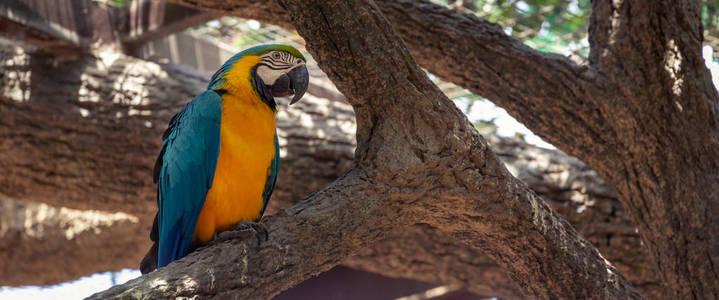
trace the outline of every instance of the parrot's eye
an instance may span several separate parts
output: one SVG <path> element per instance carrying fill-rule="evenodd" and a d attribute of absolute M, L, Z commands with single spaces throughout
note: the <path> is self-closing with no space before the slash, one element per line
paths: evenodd
<path fill-rule="evenodd" d="M 301 59 L 297 59 L 296 64 L 301 64 L 302 62 L 302 60 Z"/>
<path fill-rule="evenodd" d="M 278 52 L 274 52 L 272 55 L 273 58 L 280 58 L 280 53 Z"/>

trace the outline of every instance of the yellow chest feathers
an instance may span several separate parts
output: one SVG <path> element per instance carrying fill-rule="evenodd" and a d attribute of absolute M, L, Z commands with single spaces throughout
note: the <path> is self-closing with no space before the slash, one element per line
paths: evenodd
<path fill-rule="evenodd" d="M 228 92 L 223 95 L 220 141 L 220 151 L 212 186 L 208 193 L 195 230 L 194 240 L 203 243 L 211 240 L 215 232 L 229 229 L 235 224 L 243 220 L 252 221 L 257 219 L 263 207 L 262 193 L 268 176 L 268 172 L 275 154 L 274 138 L 276 130 L 274 111 L 253 92 L 248 80 L 241 80 L 239 84 L 248 84 L 244 87 L 236 86 L 226 88 Z"/>

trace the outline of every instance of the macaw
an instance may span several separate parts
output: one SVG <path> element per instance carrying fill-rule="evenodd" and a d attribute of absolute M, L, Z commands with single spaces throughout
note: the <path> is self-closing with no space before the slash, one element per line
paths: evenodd
<path fill-rule="evenodd" d="M 274 98 L 294 95 L 290 104 L 296 103 L 307 90 L 309 77 L 304 56 L 292 46 L 272 44 L 253 47 L 238 53 L 225 62 L 212 77 L 206 91 L 197 96 L 172 118 L 163 136 L 162 146 L 154 166 L 153 179 L 157 186 L 158 209 L 150 236 L 154 244 L 140 264 L 142 274 L 148 273 L 183 257 L 199 245 L 211 241 L 218 232 L 231 229 L 241 221 L 258 221 L 263 214 L 276 182 L 279 168 L 279 148 L 275 122 L 276 104 Z"/>

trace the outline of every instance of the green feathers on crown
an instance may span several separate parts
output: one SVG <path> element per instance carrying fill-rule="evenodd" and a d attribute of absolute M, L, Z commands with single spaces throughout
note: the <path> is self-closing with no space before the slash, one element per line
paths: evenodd
<path fill-rule="evenodd" d="M 288 45 L 278 44 L 269 44 L 265 45 L 261 45 L 250 48 L 243 51 L 237 55 L 247 55 L 247 54 L 260 56 L 269 52 L 274 51 L 284 51 L 289 53 L 298 58 L 300 58 L 306 61 L 305 57 L 303 55 L 300 51 L 293 47 Z"/>

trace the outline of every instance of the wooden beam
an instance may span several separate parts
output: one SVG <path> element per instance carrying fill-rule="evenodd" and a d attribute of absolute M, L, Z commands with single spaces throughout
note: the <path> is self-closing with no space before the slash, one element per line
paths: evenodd
<path fill-rule="evenodd" d="M 91 0 L 2 0 L 0 4 L 0 35 L 13 39 L 34 50 L 43 50 L 56 54 L 81 51 L 95 44 L 122 44 L 130 52 L 147 42 L 158 39 L 194 26 L 198 26 L 220 16 L 216 13 L 207 12 L 158 0 L 136 0 L 125 6 L 118 6 Z"/>
<path fill-rule="evenodd" d="M 144 43 L 161 38 L 188 28 L 200 25 L 220 16 L 216 13 L 207 12 L 158 0 L 136 0 L 129 6 L 128 21 L 129 25 L 126 32 L 122 35 L 122 42 L 134 48 Z"/>

